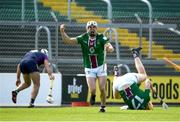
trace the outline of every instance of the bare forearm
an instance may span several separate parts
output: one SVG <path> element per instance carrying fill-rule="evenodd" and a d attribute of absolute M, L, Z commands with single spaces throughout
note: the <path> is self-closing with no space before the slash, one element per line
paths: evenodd
<path fill-rule="evenodd" d="M 55 78 L 53 74 L 53 72 L 49 65 L 49 61 L 47 60 L 44 61 L 45 68 L 49 76 L 50 80 L 54 80 Z"/>
<path fill-rule="evenodd" d="M 61 31 L 61 35 L 63 42 L 67 43 L 70 42 L 70 37 L 63 31 Z"/>
<path fill-rule="evenodd" d="M 71 38 L 67 35 L 63 29 L 60 30 L 60 31 L 63 42 L 67 44 L 76 44 L 77 42 L 76 38 Z"/>
<path fill-rule="evenodd" d="M 46 59 L 44 63 L 45 67 L 46 70 L 49 76 L 50 75 L 53 73 L 52 69 L 51 69 L 48 61 Z"/>
<path fill-rule="evenodd" d="M 118 91 L 113 91 L 113 97 L 116 99 L 121 99 L 121 97 Z"/>

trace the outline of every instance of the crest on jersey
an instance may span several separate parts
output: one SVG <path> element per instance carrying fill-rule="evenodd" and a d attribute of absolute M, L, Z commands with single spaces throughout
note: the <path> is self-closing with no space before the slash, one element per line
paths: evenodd
<path fill-rule="evenodd" d="M 95 51 L 94 47 L 90 47 L 89 50 L 92 55 Z"/>

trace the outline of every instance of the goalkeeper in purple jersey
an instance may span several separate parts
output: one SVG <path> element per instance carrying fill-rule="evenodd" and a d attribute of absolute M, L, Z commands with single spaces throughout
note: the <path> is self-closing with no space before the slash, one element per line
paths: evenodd
<path fill-rule="evenodd" d="M 101 103 L 100 112 L 105 112 L 106 100 L 106 89 L 105 91 L 106 82 L 107 70 L 105 64 L 105 58 L 106 52 L 112 52 L 115 50 L 114 49 L 107 38 L 102 34 L 97 32 L 97 22 L 95 21 L 88 21 L 86 27 L 87 32 L 76 37 L 72 38 L 71 38 L 66 34 L 64 30 L 65 30 L 64 24 L 62 24 L 60 28 L 61 36 L 64 42 L 70 44 L 80 44 L 81 46 L 83 58 L 83 62 L 86 78 L 90 93 L 91 93 L 90 103 L 91 105 L 95 104 L 96 90 L 96 80 L 98 77 L 98 80 L 100 92 Z"/>
<path fill-rule="evenodd" d="M 54 76 L 52 70 L 49 65 L 48 56 L 48 51 L 46 49 L 43 49 L 39 50 L 32 50 L 26 53 L 24 57 L 21 60 L 17 67 L 17 77 L 16 86 L 18 86 L 18 88 L 16 90 L 12 91 L 12 100 L 15 104 L 17 99 L 17 94 L 21 91 L 27 88 L 31 85 L 31 79 L 33 82 L 33 89 L 31 95 L 31 99 L 30 103 L 28 107 L 30 108 L 34 107 L 34 103 L 39 90 L 40 84 L 40 74 L 38 68 L 40 65 L 44 64 L 45 68 L 46 69 L 49 76 L 50 80 L 54 80 Z M 23 73 L 24 83 L 21 84 L 20 76 L 22 72 L 22 75 Z"/>

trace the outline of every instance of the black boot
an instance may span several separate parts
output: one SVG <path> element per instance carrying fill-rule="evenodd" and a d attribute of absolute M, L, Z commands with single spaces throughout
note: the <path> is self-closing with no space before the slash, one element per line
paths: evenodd
<path fill-rule="evenodd" d="M 131 51 L 133 55 L 134 58 L 139 57 L 140 53 L 140 50 L 143 48 L 139 47 L 137 48 L 135 48 L 131 49 Z"/>
<path fill-rule="evenodd" d="M 29 108 L 34 108 L 35 107 L 33 103 L 32 105 L 31 102 L 28 107 Z"/>
<path fill-rule="evenodd" d="M 17 104 L 16 103 L 17 97 L 17 92 L 16 91 L 12 91 L 12 99 L 13 103 Z"/>
<path fill-rule="evenodd" d="M 28 108 L 32 108 L 35 107 L 34 104 L 35 99 L 31 98 L 30 104 L 29 104 Z"/>
<path fill-rule="evenodd" d="M 106 111 L 105 108 L 107 106 L 101 106 L 99 112 L 100 112 L 104 113 Z"/>

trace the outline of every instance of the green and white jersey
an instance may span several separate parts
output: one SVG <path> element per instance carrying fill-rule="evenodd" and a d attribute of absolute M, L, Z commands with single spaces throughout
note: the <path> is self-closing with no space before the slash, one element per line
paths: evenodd
<path fill-rule="evenodd" d="M 145 110 L 149 101 L 150 101 L 150 91 L 151 90 L 147 89 L 144 91 L 141 90 L 136 83 L 133 83 L 131 86 L 123 90 L 119 91 L 120 94 L 124 101 L 128 106 L 131 109 L 136 109 Z"/>
<path fill-rule="evenodd" d="M 113 91 L 115 90 L 119 91 L 119 93 L 123 99 L 126 104 L 127 104 L 130 109 L 144 109 L 142 110 L 146 109 L 146 107 L 148 103 L 150 100 L 150 90 L 148 89 L 144 91 L 139 88 L 138 84 L 137 73 L 128 73 L 122 76 L 117 77 L 113 82 Z"/>
<path fill-rule="evenodd" d="M 76 38 L 78 42 L 81 46 L 83 57 L 83 63 L 85 68 L 95 68 L 99 66 L 103 65 L 104 59 L 104 45 L 107 43 L 109 43 L 109 40 L 102 34 L 98 33 L 95 38 L 96 39 L 90 39 L 89 35 L 87 34 L 89 33 L 85 33 L 77 37 Z"/>

